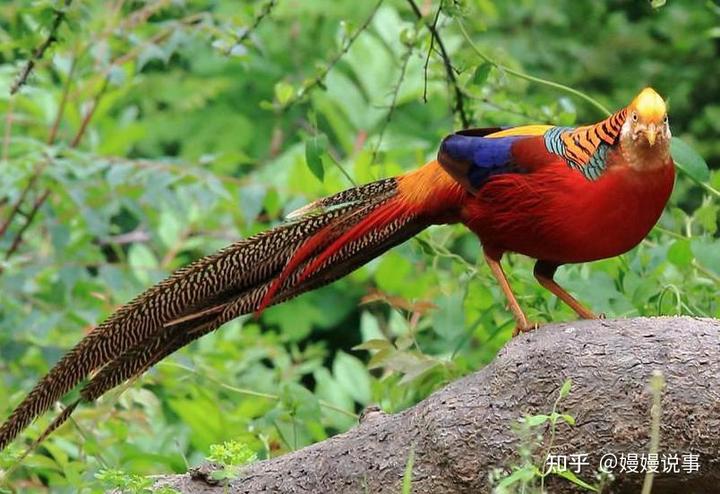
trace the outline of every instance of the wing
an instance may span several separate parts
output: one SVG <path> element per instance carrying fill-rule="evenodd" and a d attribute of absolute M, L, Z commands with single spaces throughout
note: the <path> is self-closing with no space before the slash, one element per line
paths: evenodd
<path fill-rule="evenodd" d="M 530 162 L 524 162 L 514 151 L 521 141 L 533 140 L 545 151 L 542 139 L 537 139 L 553 127 L 544 124 L 504 129 L 497 128 L 475 129 L 464 130 L 446 137 L 442 142 L 438 155 L 438 161 L 447 172 L 470 193 L 475 194 L 484 183 L 493 175 L 508 173 L 524 173 L 529 171 Z"/>
<path fill-rule="evenodd" d="M 607 168 L 607 153 L 618 141 L 626 115 L 626 109 L 622 109 L 597 124 L 577 128 L 542 125 L 533 125 L 509 128 L 486 128 L 463 130 L 443 139 L 438 155 L 438 161 L 446 171 L 470 193 L 475 194 L 490 177 L 497 174 L 530 172 L 540 166 L 557 162 L 553 155 L 563 160 L 571 168 L 582 174 L 587 180 L 594 181 L 601 177 Z"/>
<path fill-rule="evenodd" d="M 586 179 L 593 181 L 599 179 L 607 168 L 607 153 L 618 142 L 626 116 L 626 109 L 622 109 L 597 124 L 575 128 L 565 127 L 553 127 L 544 134 L 545 145 L 550 152 L 562 157 L 570 167 L 582 173 Z"/>

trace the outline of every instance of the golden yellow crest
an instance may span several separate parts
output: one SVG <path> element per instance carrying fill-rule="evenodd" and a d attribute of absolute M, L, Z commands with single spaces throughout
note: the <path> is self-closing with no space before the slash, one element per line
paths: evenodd
<path fill-rule="evenodd" d="M 629 105 L 629 110 L 634 111 L 637 115 L 639 120 L 645 123 L 659 123 L 663 121 L 667 110 L 665 102 L 662 98 L 654 89 L 647 87 L 640 92 Z"/>

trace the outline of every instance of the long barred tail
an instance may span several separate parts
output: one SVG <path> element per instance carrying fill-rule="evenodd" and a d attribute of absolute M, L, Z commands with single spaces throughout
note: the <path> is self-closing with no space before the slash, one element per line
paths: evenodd
<path fill-rule="evenodd" d="M 351 189 L 311 204 L 294 215 L 293 221 L 236 243 L 177 271 L 118 310 L 92 331 L 60 360 L 17 407 L 0 428 L 0 451 L 34 420 L 80 383 L 93 375 L 81 390 L 79 401 L 92 401 L 120 383 L 138 376 L 166 356 L 238 316 L 260 310 L 326 284 L 349 273 L 394 246 L 408 239 L 426 227 L 432 221 L 405 202 L 399 190 L 399 179 L 389 178 Z M 78 403 L 75 402 L 58 416 L 40 438 L 44 438 L 67 420 Z"/>

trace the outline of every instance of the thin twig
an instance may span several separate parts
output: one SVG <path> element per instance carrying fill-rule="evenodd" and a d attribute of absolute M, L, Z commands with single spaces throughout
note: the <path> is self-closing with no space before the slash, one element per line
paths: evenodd
<path fill-rule="evenodd" d="M 431 34 L 430 40 L 430 44 L 425 61 L 424 66 L 424 77 L 423 98 L 423 102 L 427 103 L 428 78 L 428 74 L 429 66 L 434 47 L 435 37 Z M 433 26 L 436 27 L 441 11 L 441 4 L 437 10 L 433 23 Z"/>
<path fill-rule="evenodd" d="M 18 199 L 14 204 L 7 218 L 0 227 L 0 237 L 2 237 L 8 229 L 14 218 L 19 212 L 23 202 L 39 177 L 42 170 L 46 164 L 44 161 L 35 171 L 26 185 L 23 189 Z"/>
<path fill-rule="evenodd" d="M 11 96 L 8 101 L 7 108 L 5 123 L 5 130 L 3 138 L 2 153 L 2 161 L 7 162 L 9 155 L 9 149 L 11 137 L 11 131 L 14 120 L 14 106 L 15 98 Z"/>
<path fill-rule="evenodd" d="M 522 79 L 537 83 L 546 85 L 566 92 L 572 94 L 589 102 L 606 115 L 611 115 L 611 111 L 595 99 L 586 94 L 571 87 L 524 73 L 501 64 L 492 59 L 479 49 L 467 32 L 462 21 L 458 19 L 457 22 L 461 32 L 468 43 L 475 53 L 486 62 L 502 71 Z"/>
<path fill-rule="evenodd" d="M 48 136 L 48 144 L 50 145 L 54 144 L 62 117 L 63 116 L 67 101 L 70 87 L 73 80 L 74 73 L 77 65 L 77 56 L 73 54 L 73 56 L 66 80 L 64 85 L 60 103 L 58 107 L 57 113 L 54 121 Z"/>
<path fill-rule="evenodd" d="M 169 367 L 174 367 L 196 375 L 201 378 L 205 379 L 218 385 L 223 388 L 238 394 L 259 398 L 262 398 L 275 401 L 281 401 L 278 395 L 263 393 L 248 389 L 236 387 L 225 383 L 207 374 L 203 373 L 196 369 L 179 363 L 168 361 L 158 362 L 158 367 L 162 366 Z M 357 414 L 348 411 L 324 400 L 318 400 L 318 404 L 322 407 L 339 413 L 356 420 L 359 418 Z"/>
<path fill-rule="evenodd" d="M 121 234 L 108 236 L 109 237 L 98 239 L 98 244 L 102 246 L 111 245 L 127 245 L 135 243 L 145 243 L 151 241 L 152 237 L 148 231 L 141 228 L 138 228 L 129 232 Z"/>
<path fill-rule="evenodd" d="M 50 190 L 46 189 L 34 202 L 31 210 L 28 214 L 25 222 L 16 234 L 9 249 L 7 251 L 5 255 L 5 260 L 8 260 L 16 251 L 22 241 L 22 236 L 30 225 L 38 211 L 50 194 Z M 0 266 L 0 272 L 2 272 L 2 266 Z"/>
<path fill-rule="evenodd" d="M 474 95 L 466 91 L 464 93 L 468 99 L 476 100 L 488 107 L 496 111 L 505 113 L 521 117 L 529 122 L 533 122 L 541 121 L 547 117 L 539 113 L 535 115 L 507 106 L 503 106 L 497 103 L 492 101 L 487 97 Z"/>
<path fill-rule="evenodd" d="M 648 456 L 657 458 L 659 449 L 660 439 L 660 430 L 662 414 L 662 397 L 666 382 L 662 372 L 655 370 L 650 380 L 650 389 L 652 394 L 651 417 L 650 442 Z M 648 469 L 645 475 L 641 493 L 644 494 L 651 494 L 652 487 L 655 474 L 652 469 Z"/>
<path fill-rule="evenodd" d="M 352 178 L 332 152 L 328 152 L 327 155 L 345 177 L 352 185 L 354 187 L 358 186 L 357 182 Z"/>
<path fill-rule="evenodd" d="M 282 105 L 280 109 L 284 111 L 301 99 L 311 90 L 317 86 L 322 84 L 327 75 L 349 50 L 361 33 L 367 29 L 384 0 L 379 0 L 363 23 L 347 40 L 342 48 L 325 66 L 322 71 L 300 88 L 295 95 Z"/>
<path fill-rule="evenodd" d="M 352 185 L 354 187 L 358 186 L 357 182 L 352 178 L 339 161 L 339 153 L 334 150 L 332 146 L 328 146 L 327 155 L 328 157 Z M 299 122 L 301 127 L 307 130 L 315 138 L 317 138 L 318 130 L 316 123 L 311 123 L 302 118 Z"/>
<path fill-rule="evenodd" d="M 12 85 L 10 89 L 10 94 L 13 95 L 26 83 L 37 61 L 41 59 L 49 46 L 57 40 L 56 36 L 58 30 L 72 1 L 73 0 L 65 0 L 64 7 L 56 11 L 55 17 L 49 33 L 46 39 L 34 51 L 31 57 L 20 72 L 16 80 Z"/>
<path fill-rule="evenodd" d="M 72 424 L 82 437 L 85 443 L 89 442 L 90 434 L 71 416 L 67 419 Z M 101 448 L 99 448 L 93 453 L 98 460 L 102 467 L 106 469 L 110 468 L 110 464 L 106 461 L 101 452 Z"/>
<path fill-rule="evenodd" d="M 154 3 L 150 3 L 139 9 L 132 12 L 118 27 L 124 31 L 129 31 L 147 22 L 149 18 L 161 11 L 164 8 L 171 4 L 171 0 L 160 0 Z M 102 34 L 105 36 L 109 36 L 109 31 Z M 120 6 L 123 4 L 119 3 L 115 5 Z M 115 10 L 119 13 L 119 8 Z"/>
<path fill-rule="evenodd" d="M 455 96 L 455 103 L 454 110 L 460 118 L 463 127 L 470 127 L 470 121 L 465 110 L 463 93 L 458 82 L 448 53 L 437 29 L 435 25 L 426 21 L 415 0 L 407 0 L 417 18 L 423 22 L 435 40 L 440 51 L 449 84 L 452 86 Z"/>
<path fill-rule="evenodd" d="M 244 31 L 235 41 L 235 45 L 239 45 L 249 38 L 250 35 L 255 31 L 265 18 L 269 16 L 277 4 L 279 0 L 268 0 L 255 18 L 251 26 Z M 229 47 L 226 51 L 226 55 L 229 55 L 233 47 Z"/>
<path fill-rule="evenodd" d="M 25 221 L 18 231 L 5 255 L 6 260 L 18 249 L 23 240 L 23 236 L 33 221 L 37 213 L 50 195 L 50 188 L 45 188 L 34 202 L 30 213 L 25 216 Z M 105 78 L 100 90 L 96 95 L 90 108 L 83 118 L 81 125 L 70 144 L 70 148 L 76 148 L 82 139 L 103 95 L 107 89 L 109 80 L 109 72 L 104 74 Z M 44 161 L 36 170 L 21 195 L 20 199 L 14 206 L 6 220 L 0 228 L 0 236 L 5 233 L 20 211 L 20 208 L 28 193 L 40 176 L 48 161 Z M 57 136 L 60 121 L 69 96 L 69 89 L 77 60 L 77 56 L 73 56 L 73 60 L 63 93 L 57 115 L 48 136 L 48 143 L 53 144 Z M 58 11 L 49 36 L 45 43 L 39 47 L 29 65 L 34 65 L 53 41 L 57 30 L 67 9 L 73 0 L 65 0 L 65 6 L 63 11 Z M 29 75 L 29 71 L 23 78 L 25 79 Z M 162 0 L 159 4 L 163 4 Z"/>
<path fill-rule="evenodd" d="M 70 145 L 71 148 L 76 148 L 79 144 L 87 129 L 88 125 L 96 110 L 101 98 L 106 92 L 109 82 L 109 77 L 106 76 L 99 91 L 96 94 L 93 100 L 92 105 L 84 117 L 80 127 Z"/>
<path fill-rule="evenodd" d="M 188 176 L 203 179 L 209 178 L 213 174 L 203 169 L 196 167 L 189 163 L 168 161 L 164 162 L 159 161 L 138 159 L 134 160 L 121 157 L 103 157 L 110 165 L 127 166 L 136 168 L 157 170 L 175 173 L 183 177 Z M 221 175 L 216 178 L 225 183 L 233 185 L 242 186 L 247 185 L 250 181 L 246 178 L 239 178 L 228 175 Z"/>
<path fill-rule="evenodd" d="M 8 250 L 5 255 L 6 260 L 16 252 L 22 242 L 24 234 L 34 220 L 35 216 L 50 195 L 50 189 L 46 188 L 35 201 L 31 210 L 26 216 L 25 221 L 16 234 Z M 76 148 L 79 144 L 98 105 L 108 86 L 109 78 L 106 77 L 100 90 L 96 95 L 94 99 L 91 107 L 86 114 L 77 133 L 70 144 L 70 148 Z M 44 162 L 34 173 L 6 220 L 0 228 L 0 237 L 5 232 L 19 211 L 21 205 L 30 189 L 40 176 L 47 162 Z"/>
<path fill-rule="evenodd" d="M 136 45 L 130 50 L 117 58 L 110 63 L 104 71 L 103 75 L 106 76 L 113 67 L 122 65 L 127 62 L 136 58 L 148 46 L 162 42 L 169 38 L 180 26 L 186 26 L 195 24 L 201 21 L 204 16 L 203 13 L 195 13 L 170 24 L 143 42 Z"/>
<path fill-rule="evenodd" d="M 376 144 L 375 144 L 371 158 L 371 166 L 375 162 L 386 130 L 391 120 L 396 107 L 400 89 L 404 80 L 406 72 L 413 51 L 413 47 L 411 44 L 404 55 L 398 79 L 393 90 L 391 102 L 388 112 L 380 130 Z"/>

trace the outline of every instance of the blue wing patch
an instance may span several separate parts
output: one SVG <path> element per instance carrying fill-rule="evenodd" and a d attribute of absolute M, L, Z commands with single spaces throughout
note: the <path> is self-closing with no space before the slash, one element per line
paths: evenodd
<path fill-rule="evenodd" d="M 460 179 L 459 175 L 467 181 L 472 189 L 477 189 L 491 176 L 504 173 L 518 172 L 518 166 L 513 162 L 512 149 L 513 143 L 520 139 L 526 138 L 526 136 L 512 136 L 493 138 L 480 137 L 469 135 L 453 134 L 445 139 L 441 146 L 439 154 L 439 161 L 456 179 Z"/>

